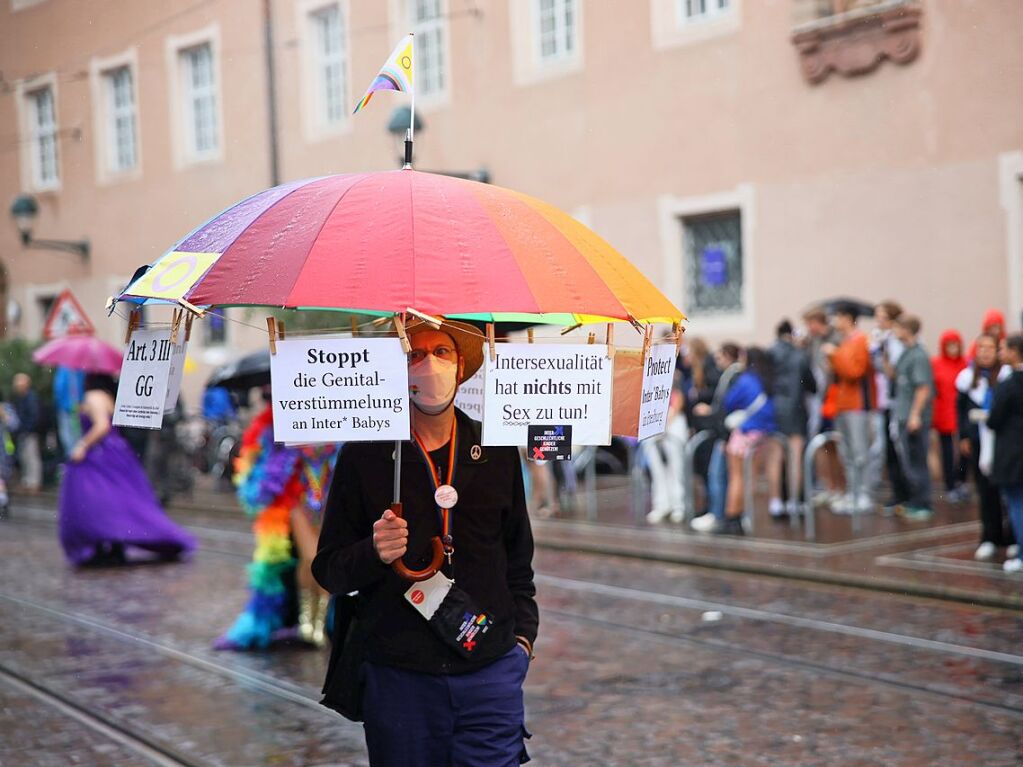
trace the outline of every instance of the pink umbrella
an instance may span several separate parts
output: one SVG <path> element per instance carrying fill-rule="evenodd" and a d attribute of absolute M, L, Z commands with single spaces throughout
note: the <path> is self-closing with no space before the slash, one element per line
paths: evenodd
<path fill-rule="evenodd" d="M 92 336 L 80 335 L 70 335 L 52 340 L 36 350 L 33 354 L 33 360 L 39 364 L 50 367 L 60 366 L 82 371 L 115 375 L 120 372 L 122 361 L 122 353 L 112 346 Z"/>

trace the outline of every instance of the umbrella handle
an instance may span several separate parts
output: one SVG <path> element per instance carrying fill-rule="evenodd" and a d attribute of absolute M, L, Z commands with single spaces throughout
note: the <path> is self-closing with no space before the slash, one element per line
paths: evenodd
<path fill-rule="evenodd" d="M 410 570 L 403 562 L 400 557 L 392 562 L 392 568 L 399 576 L 408 581 L 417 582 L 427 580 L 439 571 L 444 557 L 443 545 L 440 537 L 434 536 L 431 540 L 433 553 L 432 560 L 426 568 L 419 570 Z M 402 502 L 396 502 L 391 505 L 390 509 L 398 518 L 402 518 Z"/>

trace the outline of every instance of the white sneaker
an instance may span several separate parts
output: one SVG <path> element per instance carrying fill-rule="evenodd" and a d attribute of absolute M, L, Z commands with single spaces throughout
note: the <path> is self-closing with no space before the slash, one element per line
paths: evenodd
<path fill-rule="evenodd" d="M 1023 571 L 1023 560 L 1016 558 L 1008 559 L 1003 563 L 1003 570 L 1008 573 L 1015 573 Z"/>
<path fill-rule="evenodd" d="M 984 541 L 979 545 L 974 554 L 974 559 L 980 561 L 986 561 L 992 559 L 996 552 L 997 547 L 992 543 L 988 541 Z"/>
<path fill-rule="evenodd" d="M 685 514 L 684 509 L 680 508 L 677 508 L 672 510 L 670 514 L 670 518 L 671 522 L 676 523 L 680 523 L 684 520 Z"/>
<path fill-rule="evenodd" d="M 1019 544 L 1014 544 L 1007 547 L 1006 552 L 1006 557 L 1009 559 L 1014 559 L 1019 557 Z"/>
<path fill-rule="evenodd" d="M 855 498 L 850 494 L 845 494 L 832 501 L 831 506 L 831 510 L 837 514 L 849 514 L 853 513 L 856 507 L 855 502 Z"/>
<path fill-rule="evenodd" d="M 653 509 L 646 515 L 646 521 L 650 524 L 657 524 L 664 520 L 664 518 L 668 516 L 669 512 L 668 510 L 657 509 Z"/>
<path fill-rule="evenodd" d="M 771 498 L 769 504 L 769 512 L 770 516 L 775 518 L 783 516 L 786 513 L 783 501 L 779 498 Z"/>
<path fill-rule="evenodd" d="M 798 516 L 803 513 L 802 504 L 794 500 L 788 500 L 786 503 L 786 513 L 792 516 Z"/>
<path fill-rule="evenodd" d="M 694 531 L 701 532 L 713 532 L 717 526 L 717 520 L 713 514 L 709 513 L 705 513 L 705 514 L 695 518 L 690 522 L 690 526 Z"/>
<path fill-rule="evenodd" d="M 868 513 L 873 511 L 874 505 L 869 495 L 864 493 L 857 496 L 853 509 L 855 513 Z"/>

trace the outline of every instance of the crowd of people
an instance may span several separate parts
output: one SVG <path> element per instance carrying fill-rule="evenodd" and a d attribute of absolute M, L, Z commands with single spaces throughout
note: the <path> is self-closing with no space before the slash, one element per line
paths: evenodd
<path fill-rule="evenodd" d="M 872 306 L 852 301 L 837 301 L 805 312 L 799 329 L 786 319 L 777 325 L 775 342 L 768 348 L 723 343 L 713 352 L 701 338 L 688 339 L 678 363 L 676 379 L 679 406 L 672 409 L 672 423 L 662 440 L 644 446 L 652 480 L 650 523 L 686 518 L 677 458 L 688 435 L 710 432 L 694 451 L 694 474 L 705 488 L 699 508 L 691 510 L 691 525 L 696 531 L 743 535 L 746 505 L 745 462 L 751 456 L 767 478 L 770 516 L 775 519 L 803 513 L 810 503 L 844 516 L 879 512 L 914 522 L 932 519 L 935 496 L 955 505 L 976 501 L 982 528 L 975 558 L 990 561 L 1002 550 L 1007 572 L 1022 570 L 1016 538 L 1023 534 L 1023 377 L 1019 371 L 1023 335 L 1007 335 L 1003 314 L 989 311 L 976 338 L 967 347 L 959 331 L 945 330 L 933 357 L 921 342 L 921 321 L 892 300 Z M 813 497 L 805 497 L 802 473 L 807 442 L 820 433 L 830 437 L 814 460 Z M 932 476 L 941 482 L 935 493 Z"/>

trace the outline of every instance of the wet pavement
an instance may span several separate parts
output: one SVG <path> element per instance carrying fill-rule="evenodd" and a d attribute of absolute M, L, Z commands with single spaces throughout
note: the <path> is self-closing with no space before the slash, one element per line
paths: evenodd
<path fill-rule="evenodd" d="M 531 752 L 537 765 L 1023 765 L 1023 612 L 786 578 L 544 547 L 536 558 L 542 626 L 526 689 Z M 293 648 L 251 654 L 215 653 L 209 646 L 245 603 L 244 568 L 252 549 L 244 517 L 192 510 L 175 513 L 200 539 L 201 549 L 190 563 L 75 572 L 65 566 L 57 543 L 52 508 L 43 501 L 17 509 L 0 529 L 0 766 L 56 764 L 365 765 L 361 729 L 316 704 L 327 657 L 321 651 Z M 892 549 L 904 556 L 937 544 L 928 538 L 862 549 L 871 555 L 867 568 Z M 729 553 L 753 551 L 748 541 L 702 544 Z M 622 526 L 622 531 L 689 539 L 676 533 Z M 538 523 L 544 541 L 564 522 Z M 784 561 L 796 555 L 775 550 L 768 555 Z"/>

